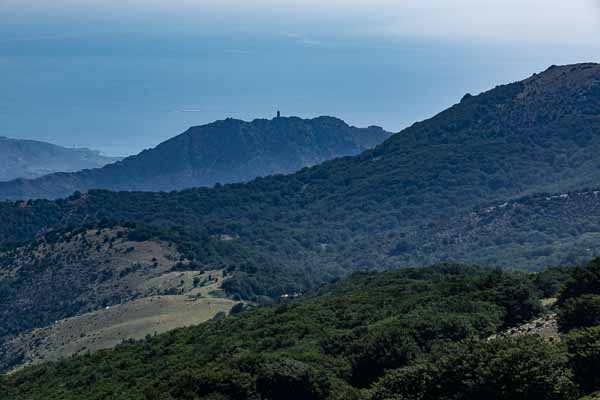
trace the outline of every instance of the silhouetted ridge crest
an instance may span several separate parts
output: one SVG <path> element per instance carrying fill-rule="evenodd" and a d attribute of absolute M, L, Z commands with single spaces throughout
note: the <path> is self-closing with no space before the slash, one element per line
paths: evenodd
<path fill-rule="evenodd" d="M 592 254 L 584 249 L 597 248 L 600 219 L 592 196 L 557 207 L 543 197 L 507 213 L 480 212 L 481 207 L 496 207 L 538 193 L 548 193 L 550 197 L 598 187 L 600 173 L 600 65 L 561 66 L 516 83 L 496 87 L 453 106 L 430 119 L 419 122 L 357 156 L 337 158 L 292 174 L 257 178 L 251 182 L 190 189 L 172 193 L 113 192 L 101 189 L 64 200 L 0 204 L 0 243 L 29 239 L 41 230 L 98 223 L 105 220 L 144 226 L 150 237 L 166 237 L 175 242 L 186 256 L 205 265 L 220 265 L 233 271 L 226 290 L 243 298 L 272 297 L 319 284 L 353 270 L 425 265 L 447 260 L 530 268 L 571 263 L 581 254 Z M 283 154 L 290 141 L 278 142 L 285 132 L 294 131 L 294 140 L 315 141 L 317 131 L 339 123 L 332 119 L 299 121 L 283 118 L 275 123 L 268 121 L 248 123 L 224 121 L 203 128 L 200 134 L 184 134 L 165 143 L 165 147 L 192 148 L 198 143 L 214 148 L 213 144 L 195 139 L 226 123 L 239 127 L 227 131 L 233 137 L 253 137 L 254 131 L 245 129 L 263 124 L 270 129 L 259 138 Z M 240 237 L 232 242 L 214 241 L 219 234 Z M 147 153 L 146 161 L 156 156 L 158 148 Z M 277 130 L 279 122 L 291 129 Z M 135 164 L 139 158 L 122 162 Z M 336 136 L 325 138 L 336 143 Z M 358 136 L 365 132 L 352 130 Z"/>
<path fill-rule="evenodd" d="M 258 176 L 295 172 L 303 167 L 313 165 L 340 156 L 354 155 L 384 141 L 391 134 L 378 127 L 362 129 L 349 126 L 339 119 L 328 117 L 321 117 L 306 121 L 296 117 L 280 117 L 272 120 L 260 119 L 248 122 L 230 118 L 205 125 L 190 128 L 185 132 L 141 153 L 104 168 L 87 170 L 70 174 L 53 174 L 34 180 L 22 180 L 0 184 L 0 198 L 9 199 L 48 198 L 65 197 L 77 190 L 84 191 L 95 189 L 156 191 L 167 191 L 202 186 L 212 186 L 216 183 L 227 183 L 248 181 Z"/>

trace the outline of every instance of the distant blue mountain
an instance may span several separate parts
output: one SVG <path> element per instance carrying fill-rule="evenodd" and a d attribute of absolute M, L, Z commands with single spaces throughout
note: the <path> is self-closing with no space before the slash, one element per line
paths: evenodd
<path fill-rule="evenodd" d="M 85 148 L 67 148 L 44 142 L 31 140 L 11 139 L 0 135 L 0 181 L 7 181 L 19 178 L 37 178 L 54 172 L 71 172 L 91 168 L 98 168 L 121 159 L 119 158 L 102 156 L 99 152 Z"/>
<path fill-rule="evenodd" d="M 56 198 L 65 197 L 76 191 L 86 191 L 92 189 L 104 189 L 128 191 L 168 191 L 187 188 L 248 181 L 260 176 L 292 172 L 341 156 L 355 155 L 380 143 L 392 134 L 378 127 L 360 128 L 351 127 L 341 120 L 331 117 L 308 119 L 278 117 L 271 120 L 262 119 L 249 122 L 233 119 L 222 120 L 207 125 L 189 128 L 186 132 L 164 142 L 154 148 L 101 168 L 84 170 L 72 173 L 55 173 L 36 179 L 20 179 L 0 184 L 0 199 Z"/>

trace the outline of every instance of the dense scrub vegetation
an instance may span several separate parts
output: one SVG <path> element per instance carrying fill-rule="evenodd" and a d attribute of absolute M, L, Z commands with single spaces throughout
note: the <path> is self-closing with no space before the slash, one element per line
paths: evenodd
<path fill-rule="evenodd" d="M 538 339 L 499 339 L 489 342 L 484 339 L 500 330 L 531 318 L 540 312 L 536 287 L 529 275 L 453 265 L 441 265 L 436 267 L 381 273 L 360 273 L 292 302 L 246 311 L 193 328 L 182 329 L 137 343 L 124 343 L 116 349 L 31 368 L 6 378 L 4 390 L 8 399 L 38 399 L 53 398 L 76 399 L 192 399 L 196 398 L 227 399 L 316 399 L 337 398 L 341 399 L 419 398 L 449 398 L 460 391 L 462 398 L 498 390 L 496 398 L 509 398 L 512 394 L 521 393 L 520 398 L 553 399 L 572 398 L 577 389 L 566 361 L 566 353 Z M 518 376 L 509 375 L 516 363 L 523 368 Z M 416 397 L 402 391 L 408 389 L 425 393 Z M 429 383 L 439 375 L 434 386 Z"/>
<path fill-rule="evenodd" d="M 598 181 L 600 142 L 600 66 L 591 64 L 556 67 L 521 82 L 501 86 L 478 96 L 467 96 L 456 105 L 429 120 L 415 124 L 374 149 L 353 157 L 340 158 L 291 175 L 261 178 L 249 183 L 167 193 L 142 193 L 93 191 L 58 201 L 0 202 L 0 244 L 29 240 L 44 230 L 101 223 L 104 219 L 122 224 L 133 222 L 153 235 L 175 237 L 182 251 L 198 263 L 228 268 L 233 273 L 227 290 L 244 298 L 275 297 L 287 292 L 302 291 L 355 270 L 428 265 L 444 260 L 539 269 L 546 265 L 575 263 L 596 255 L 586 250 L 597 248 L 600 231 L 600 202 L 592 195 L 568 204 L 537 197 L 527 198 L 513 207 L 499 207 L 514 198 L 542 192 L 553 193 L 550 197 L 594 185 Z M 223 234 L 237 239 L 225 242 L 218 240 Z M 485 211 L 496 206 L 494 213 Z"/>
<path fill-rule="evenodd" d="M 559 298 L 559 326 L 566 334 L 566 343 L 569 353 L 571 366 L 575 375 L 575 380 L 586 393 L 600 390 L 600 377 L 597 373 L 600 369 L 600 259 L 596 259 L 584 268 L 578 268 L 574 270 L 571 277 L 567 282 Z"/>
<path fill-rule="evenodd" d="M 221 317 L 201 326 L 183 329 L 135 343 L 127 342 L 115 349 L 30 368 L 10 376 L 0 377 L 0 391 L 6 399 L 241 399 L 424 399 L 573 399 L 600 390 L 600 380 L 596 373 L 600 367 L 600 325 L 591 326 L 587 314 L 580 320 L 570 315 L 572 300 L 600 295 L 600 263 L 598 259 L 586 266 L 570 270 L 555 269 L 535 275 L 446 264 L 428 268 L 379 273 L 359 273 L 291 302 L 244 311 L 228 317 Z M 561 342 L 547 341 L 535 335 L 489 337 L 499 331 L 535 317 L 541 310 L 537 295 L 556 295 L 557 281 L 562 281 L 558 303 L 560 323 L 565 335 Z"/>

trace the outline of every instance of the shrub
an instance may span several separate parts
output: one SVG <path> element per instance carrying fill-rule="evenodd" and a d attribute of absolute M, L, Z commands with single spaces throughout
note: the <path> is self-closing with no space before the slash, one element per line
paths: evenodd
<path fill-rule="evenodd" d="M 584 267 L 579 267 L 574 270 L 570 278 L 567 282 L 559 297 L 558 302 L 560 304 L 564 303 L 567 299 L 577 297 L 586 294 L 596 294 L 600 295 L 600 258 L 596 258 Z"/>
<path fill-rule="evenodd" d="M 559 328 L 563 331 L 568 331 L 572 329 L 595 326 L 596 325 L 600 325 L 600 295 L 595 295 L 588 294 L 573 298 L 567 299 L 561 306 L 558 313 L 558 320 Z"/>
<path fill-rule="evenodd" d="M 394 399 L 403 400 L 442 400 L 475 399 L 498 400 L 502 399 L 563 400 L 577 398 L 577 391 L 569 369 L 567 356 L 564 350 L 547 343 L 538 337 L 526 336 L 518 338 L 506 338 L 487 341 L 469 341 L 449 349 L 431 358 L 429 362 L 388 373 L 376 384 L 372 393 L 372 400 Z"/>
<path fill-rule="evenodd" d="M 383 374 L 386 369 L 397 368 L 405 365 L 411 360 L 415 358 L 420 351 L 410 332 L 397 329 L 385 329 L 360 339 L 359 343 L 355 344 L 355 355 L 352 361 L 352 376 L 351 380 L 354 385 L 358 387 L 365 387 L 369 385 Z"/>
<path fill-rule="evenodd" d="M 504 319 L 504 327 L 511 327 L 523 322 L 529 320 L 541 313 L 542 307 L 531 283 L 524 279 L 521 275 L 502 273 L 500 278 L 501 282 L 495 290 L 495 302 L 505 308 L 506 312 Z"/>
<path fill-rule="evenodd" d="M 600 389 L 600 374 L 597 372 L 600 371 L 600 326 L 571 331 L 566 337 L 566 341 L 570 357 L 571 366 L 575 375 L 577 382 L 586 393 Z"/>
<path fill-rule="evenodd" d="M 318 373 L 310 366 L 302 362 L 288 358 L 278 358 L 261 365 L 259 373 L 256 382 L 257 392 L 265 399 L 313 400 L 324 399 L 328 397 L 329 389 L 329 384 L 327 380 L 323 375 Z"/>

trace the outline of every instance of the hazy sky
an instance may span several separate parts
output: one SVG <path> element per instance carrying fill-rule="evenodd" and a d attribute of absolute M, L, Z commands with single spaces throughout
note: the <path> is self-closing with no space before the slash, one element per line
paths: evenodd
<path fill-rule="evenodd" d="M 183 131 L 188 127 L 231 116 L 246 119 L 273 116 L 279 107 L 285 115 L 314 116 L 332 114 L 358 126 L 377 124 L 395 132 L 456 102 L 465 92 L 477 93 L 501 83 L 522 79 L 553 64 L 600 61 L 600 2 L 589 0 L 452 0 L 395 0 L 212 1 L 196 0 L 0 0 L 0 135 L 45 140 L 64 145 L 88 146 L 116 155 L 135 153 Z"/>

